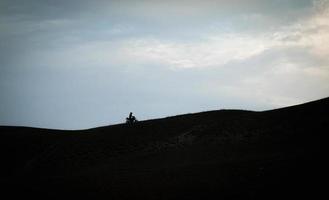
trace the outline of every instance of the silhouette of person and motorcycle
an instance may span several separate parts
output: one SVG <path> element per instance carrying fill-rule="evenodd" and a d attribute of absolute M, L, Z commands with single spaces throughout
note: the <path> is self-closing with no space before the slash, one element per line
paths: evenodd
<path fill-rule="evenodd" d="M 138 121 L 136 117 L 132 115 L 134 114 L 131 112 L 130 111 L 129 117 L 126 118 L 126 123 L 129 124 L 133 124 L 137 122 Z"/>

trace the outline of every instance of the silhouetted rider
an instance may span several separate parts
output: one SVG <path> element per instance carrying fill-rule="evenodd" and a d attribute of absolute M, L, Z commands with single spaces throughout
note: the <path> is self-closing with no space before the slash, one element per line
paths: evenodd
<path fill-rule="evenodd" d="M 134 117 L 132 112 L 131 111 L 128 118 L 126 118 L 126 123 L 128 124 L 132 124 L 136 122 L 137 122 L 137 120 L 135 116 Z"/>

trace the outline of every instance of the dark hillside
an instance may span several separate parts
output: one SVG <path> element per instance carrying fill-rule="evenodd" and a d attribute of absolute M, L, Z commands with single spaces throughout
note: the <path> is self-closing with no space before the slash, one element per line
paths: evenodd
<path fill-rule="evenodd" d="M 320 164 L 326 159 L 324 155 L 325 149 L 324 139 L 329 130 L 329 98 L 301 105 L 274 110 L 261 112 L 234 110 L 223 110 L 183 115 L 139 122 L 133 125 L 122 124 L 79 131 L 65 131 L 18 127 L 0 127 L 1 188 L 11 194 L 61 198 L 70 197 L 105 197 L 113 199 L 209 199 L 217 198 L 230 199 L 259 199 L 312 197 L 320 195 L 323 188 L 320 183 L 323 170 Z"/>

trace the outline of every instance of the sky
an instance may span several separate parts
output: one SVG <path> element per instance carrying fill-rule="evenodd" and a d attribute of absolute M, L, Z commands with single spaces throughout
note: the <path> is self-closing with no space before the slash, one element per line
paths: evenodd
<path fill-rule="evenodd" d="M 167 0 L 142 0 L 138 1 L 120 0 L 55 0 L 0 0 L 0 125 L 27 126 L 60 129 L 83 129 L 112 124 L 123 123 L 129 112 L 133 112 L 136 117 L 141 120 L 219 109 L 239 109 L 261 111 L 293 105 L 315 100 L 329 96 L 329 0 Z"/>

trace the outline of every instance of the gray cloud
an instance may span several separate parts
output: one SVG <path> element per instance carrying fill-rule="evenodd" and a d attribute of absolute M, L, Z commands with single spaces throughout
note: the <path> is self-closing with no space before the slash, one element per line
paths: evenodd
<path fill-rule="evenodd" d="M 121 122 L 127 113 L 134 111 L 139 118 L 143 119 L 222 108 L 237 108 L 262 110 L 299 103 L 327 96 L 329 91 L 328 50 L 323 44 L 328 40 L 327 7 L 326 1 L 316 1 L 315 5 L 309 0 L 269 1 L 254 0 L 184 1 L 56 1 L 34 0 L 30 1 L 2 0 L 0 4 L 0 90 L 1 94 L 0 115 L 0 124 L 9 125 L 23 125 L 56 128 L 84 128 Z"/>

